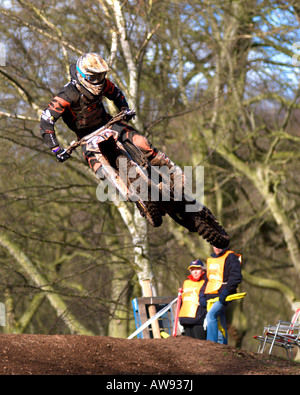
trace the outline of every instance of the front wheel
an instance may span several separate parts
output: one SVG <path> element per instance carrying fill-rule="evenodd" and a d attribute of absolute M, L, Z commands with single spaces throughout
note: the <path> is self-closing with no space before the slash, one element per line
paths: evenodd
<path fill-rule="evenodd" d="M 134 201 L 140 212 L 141 216 L 145 217 L 152 227 L 157 227 L 161 226 L 163 221 L 161 213 L 156 203 L 149 200 L 147 201 L 140 199 L 138 201 Z M 116 162 L 120 177 L 127 175 L 126 183 L 127 183 L 129 190 L 130 188 L 130 184 L 136 180 L 135 178 L 128 177 L 129 172 L 132 165 L 131 161 L 125 155 L 120 155 Z M 147 190 L 149 186 L 149 181 L 146 175 L 142 172 L 137 172 L 136 177 L 143 177 L 144 182 L 147 186 Z M 139 194 L 136 190 L 135 197 L 138 197 Z M 150 191 L 147 192 L 150 193 Z"/>
<path fill-rule="evenodd" d="M 161 213 L 159 209 L 155 203 L 150 201 L 142 202 L 144 201 L 139 201 L 135 203 L 140 212 L 141 216 L 145 217 L 150 224 L 154 227 L 159 227 L 161 226 L 163 221 Z"/>

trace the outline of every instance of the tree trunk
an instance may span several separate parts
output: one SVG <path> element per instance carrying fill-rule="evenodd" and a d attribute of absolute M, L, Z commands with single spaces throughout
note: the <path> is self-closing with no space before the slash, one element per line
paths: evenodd
<path fill-rule="evenodd" d="M 115 302 L 110 311 L 111 317 L 109 323 L 108 332 L 108 336 L 113 337 L 124 338 L 128 337 L 127 329 L 128 317 L 127 303 L 128 301 L 127 280 L 123 278 L 127 275 L 128 269 L 119 267 L 118 270 L 113 272 L 112 288 L 111 293 L 111 299 Z"/>

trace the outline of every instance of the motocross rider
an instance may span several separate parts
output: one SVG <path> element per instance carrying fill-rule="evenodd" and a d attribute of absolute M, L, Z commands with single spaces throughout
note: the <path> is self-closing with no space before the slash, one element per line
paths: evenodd
<path fill-rule="evenodd" d="M 107 123 L 113 117 L 107 113 L 102 102 L 103 96 L 113 101 L 119 111 L 130 111 L 128 104 L 121 90 L 106 77 L 109 68 L 105 60 L 97 53 L 87 53 L 79 57 L 76 64 L 70 65 L 70 82 L 65 85 L 51 101 L 41 115 L 40 132 L 45 142 L 55 155 L 59 162 L 63 162 L 70 157 L 59 145 L 54 128 L 56 121 L 61 117 L 68 127 L 76 134 L 79 140 Z M 161 166 L 166 166 L 170 169 L 176 167 L 165 154 L 153 147 L 147 138 L 138 133 L 134 128 L 122 122 L 118 122 L 112 125 L 112 129 L 118 132 L 120 140 L 127 138 L 131 140 L 145 155 L 152 165 Z M 93 171 L 101 177 L 101 165 L 97 160 L 93 152 L 87 151 L 84 145 L 83 152 L 86 160 Z"/>

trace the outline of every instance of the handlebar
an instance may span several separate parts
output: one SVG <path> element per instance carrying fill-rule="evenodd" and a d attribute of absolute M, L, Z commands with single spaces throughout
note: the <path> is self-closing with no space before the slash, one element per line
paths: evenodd
<path fill-rule="evenodd" d="M 108 128 L 115 123 L 122 120 L 128 121 L 132 119 L 136 114 L 135 110 L 122 110 L 122 111 L 110 119 L 107 124 L 101 127 L 95 131 L 85 136 L 81 139 L 77 141 L 74 141 L 62 152 L 70 155 L 77 147 L 85 144 L 87 140 L 91 138 L 92 137 L 99 135 L 102 131 Z"/>

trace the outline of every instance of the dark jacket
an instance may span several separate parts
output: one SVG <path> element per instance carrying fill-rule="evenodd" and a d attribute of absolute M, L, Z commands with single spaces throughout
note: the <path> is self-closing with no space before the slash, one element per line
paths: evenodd
<path fill-rule="evenodd" d="M 121 90 L 108 79 L 105 80 L 105 84 L 101 95 L 95 96 L 85 89 L 78 81 L 76 74 L 76 64 L 70 65 L 70 75 L 71 79 L 69 83 L 64 86 L 52 100 L 43 112 L 41 117 L 40 132 L 46 144 L 51 148 L 59 145 L 55 133 L 55 122 L 61 117 L 68 127 L 75 132 L 78 138 L 81 138 L 106 124 L 111 117 L 106 111 L 102 102 L 103 96 L 113 101 L 119 111 L 125 108 L 128 108 L 128 104 Z"/>

